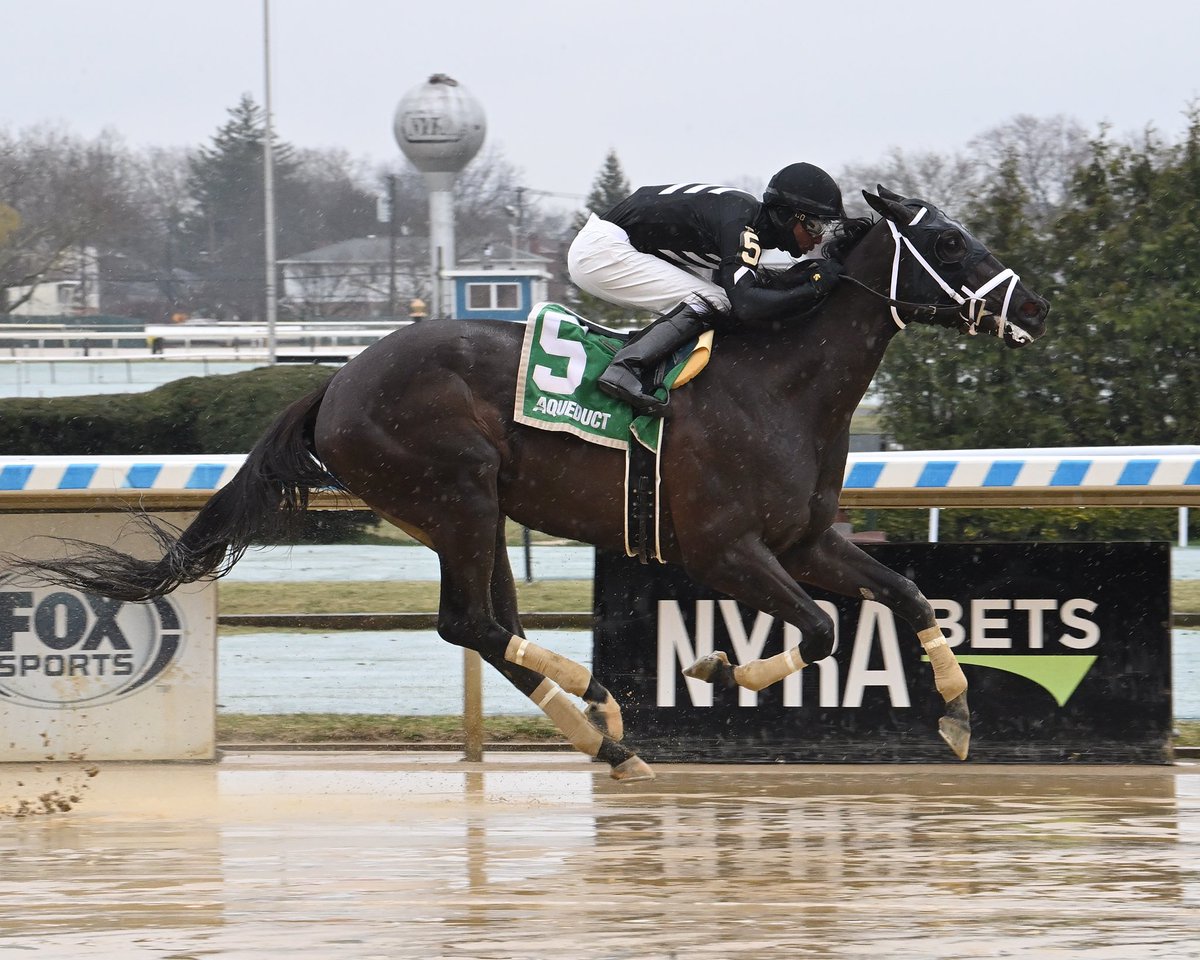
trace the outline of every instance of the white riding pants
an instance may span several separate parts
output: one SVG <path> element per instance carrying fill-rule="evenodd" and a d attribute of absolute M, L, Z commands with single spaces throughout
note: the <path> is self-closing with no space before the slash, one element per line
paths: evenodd
<path fill-rule="evenodd" d="M 627 233 L 621 228 L 592 214 L 569 248 L 567 260 L 571 281 L 588 293 L 621 306 L 663 314 L 685 300 L 698 303 L 700 297 L 722 307 L 730 305 L 725 291 L 715 283 L 650 254 L 639 252 L 631 245 Z"/>

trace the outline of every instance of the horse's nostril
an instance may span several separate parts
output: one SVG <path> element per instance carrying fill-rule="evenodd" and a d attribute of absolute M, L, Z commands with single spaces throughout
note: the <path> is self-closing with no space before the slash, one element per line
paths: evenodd
<path fill-rule="evenodd" d="M 1035 319 L 1041 316 L 1043 312 L 1042 305 L 1036 301 L 1031 299 L 1024 302 L 1020 309 L 1021 314 L 1028 319 Z"/>

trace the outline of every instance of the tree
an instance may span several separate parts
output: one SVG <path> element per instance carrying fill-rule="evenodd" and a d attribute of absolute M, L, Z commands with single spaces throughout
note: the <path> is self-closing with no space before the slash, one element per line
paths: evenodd
<path fill-rule="evenodd" d="M 215 315 L 244 320 L 261 318 L 264 307 L 265 271 L 264 150 L 266 127 L 263 112 L 248 94 L 244 94 L 237 105 L 228 111 L 230 119 L 214 134 L 211 144 L 200 148 L 189 160 L 188 190 L 192 206 L 185 219 L 181 239 L 185 254 L 204 277 L 207 306 Z M 288 209 L 283 199 L 291 192 L 291 180 L 297 167 L 293 149 L 286 144 L 276 143 L 273 150 L 273 168 L 277 193 L 277 210 Z"/>
<path fill-rule="evenodd" d="M 1189 127 L 1181 143 L 1166 146 L 1150 132 L 1139 146 L 1115 147 L 1102 138 L 1093 143 L 1091 162 L 1078 174 L 1069 211 L 1059 222 L 1055 237 L 1062 260 L 1054 322 L 1072 338 L 1086 375 L 1077 394 L 1067 399 L 1080 414 L 1074 425 L 1085 443 L 1162 444 L 1195 442 L 1194 411 L 1200 399 L 1200 363 L 1194 346 L 1200 299 L 1200 111 L 1189 112 Z"/>
<path fill-rule="evenodd" d="M 630 182 L 624 173 L 615 150 L 610 150 L 600 171 L 594 181 L 586 202 L 588 211 L 579 215 L 581 227 L 588 213 L 603 214 L 629 195 L 631 188 Z"/>
<path fill-rule="evenodd" d="M 279 254 L 285 257 L 340 240 L 365 236 L 378 230 L 377 205 L 378 192 L 367 164 L 353 159 L 343 150 L 294 150 L 294 165 L 281 193 Z"/>
<path fill-rule="evenodd" d="M 1038 231 L 1048 229 L 1064 206 L 1075 172 L 1088 157 L 1088 136 L 1078 122 L 1060 115 L 1048 118 L 1019 115 L 974 137 L 963 151 L 947 155 L 931 152 L 908 152 L 893 148 L 883 162 L 846 167 L 838 179 L 844 186 L 859 185 L 872 189 L 880 183 L 896 192 L 928 200 L 958 214 L 1003 179 L 1019 181 L 1026 200 L 1022 213 Z M 869 212 L 856 190 L 847 189 L 846 204 L 853 216 Z"/>
<path fill-rule="evenodd" d="M 958 210 L 977 191 L 977 169 L 970 158 L 961 154 L 943 155 L 931 152 L 908 153 L 895 147 L 881 163 L 848 166 L 839 174 L 838 181 L 842 186 L 847 213 L 852 216 L 868 215 L 870 211 L 857 189 L 851 189 L 852 184 L 874 191 L 879 184 L 903 195 L 925 198 L 948 210 Z"/>
<path fill-rule="evenodd" d="M 1072 175 L 1054 221 L 1038 229 L 1039 199 L 1030 195 L 1027 159 L 1015 151 L 1003 158 L 990 188 L 968 207 L 972 224 L 997 255 L 1053 303 L 1046 338 L 1020 351 L 1003 351 L 967 341 L 944 342 L 922 352 L 923 335 L 947 336 L 939 331 L 906 331 L 890 349 L 879 379 L 886 425 L 899 442 L 911 448 L 1174 444 L 1195 442 L 1194 411 L 1200 403 L 1200 363 L 1194 345 L 1200 298 L 1200 112 L 1192 109 L 1185 138 L 1171 146 L 1150 131 L 1137 143 L 1113 144 L 1102 130 Z M 1173 517 L 1139 512 L 1132 524 L 1127 513 L 1046 511 L 1040 527 L 1013 516 L 955 511 L 948 535 L 966 536 L 1001 525 L 1016 535 L 1035 535 L 1038 529 L 1071 529 L 1078 536 L 1170 535 Z"/>
<path fill-rule="evenodd" d="M 588 207 L 575 216 L 572 233 L 578 233 L 591 214 L 603 214 L 629 195 L 631 191 L 630 184 L 622 169 L 615 150 L 611 149 L 594 181 L 586 202 Z M 573 288 L 574 298 L 573 306 L 584 316 L 599 321 L 619 321 L 638 315 L 639 311 L 613 304 L 577 288 Z M 641 316 L 648 316 L 644 311 Z"/>
<path fill-rule="evenodd" d="M 942 449 L 1039 445 L 1054 446 L 1062 430 L 1061 410 L 1054 401 L 1057 371 L 1045 369 L 1041 343 L 1018 351 L 1008 350 L 986 337 L 958 338 L 947 330 L 912 325 L 893 340 L 875 382 L 883 401 L 884 422 L 890 435 L 904 447 Z M 1030 200 L 1018 173 L 1018 157 L 1012 152 L 1001 163 L 996 176 L 973 202 L 966 202 L 965 219 L 1001 262 L 1014 267 L 1031 289 L 1045 291 L 1051 279 L 1043 266 L 1045 242 L 1033 229 L 1027 215 Z"/>
<path fill-rule="evenodd" d="M 33 288 L 49 271 L 69 265 L 83 247 L 99 247 L 126 242 L 140 231 L 145 223 L 136 200 L 130 155 L 115 135 L 107 133 L 88 141 L 55 127 L 39 127 L 15 133 L 0 132 L 0 201 L 16 213 L 15 227 L 0 238 L 0 312 L 8 313 L 32 297 Z"/>

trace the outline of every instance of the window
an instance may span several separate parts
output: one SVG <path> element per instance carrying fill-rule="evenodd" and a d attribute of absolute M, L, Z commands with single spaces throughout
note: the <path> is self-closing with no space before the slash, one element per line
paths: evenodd
<path fill-rule="evenodd" d="M 519 298 L 519 288 L 517 284 L 513 283 L 495 284 L 494 289 L 496 297 L 496 307 L 503 309 L 518 309 L 520 305 Z"/>
<path fill-rule="evenodd" d="M 467 307 L 471 310 L 486 310 L 490 309 L 511 310 L 521 309 L 520 287 L 518 283 L 466 283 Z"/>
<path fill-rule="evenodd" d="M 467 284 L 468 300 L 468 307 L 473 310 L 487 309 L 491 307 L 491 294 L 494 286 L 488 284 Z"/>

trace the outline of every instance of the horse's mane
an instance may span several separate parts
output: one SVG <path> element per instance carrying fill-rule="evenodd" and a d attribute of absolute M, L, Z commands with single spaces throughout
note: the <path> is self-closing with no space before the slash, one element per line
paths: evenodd
<path fill-rule="evenodd" d="M 845 259 L 849 254 L 866 235 L 876 221 L 870 217 L 857 217 L 844 220 L 837 223 L 833 230 L 833 238 L 824 244 L 822 251 L 824 257 L 844 263 Z"/>

